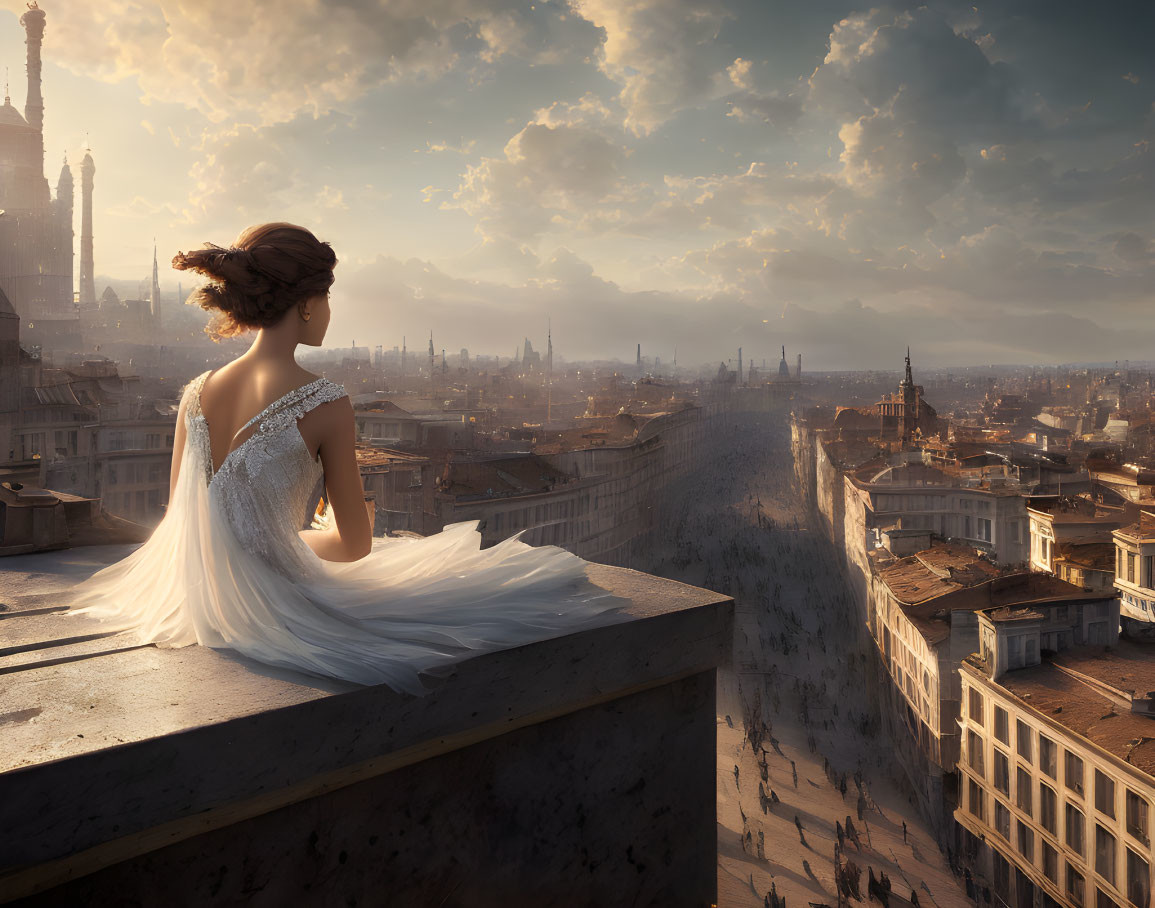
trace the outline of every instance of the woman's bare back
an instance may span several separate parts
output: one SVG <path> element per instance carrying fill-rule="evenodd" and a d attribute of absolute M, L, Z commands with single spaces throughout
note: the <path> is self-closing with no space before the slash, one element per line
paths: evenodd
<path fill-rule="evenodd" d="M 241 444 L 257 429 L 257 425 L 245 426 L 249 421 L 272 403 L 292 391 L 319 378 L 294 362 L 270 361 L 247 363 L 242 358 L 217 369 L 206 378 L 201 388 L 200 405 L 208 430 L 213 470 L 218 470 L 230 452 Z M 303 423 L 301 429 L 312 456 L 316 457 L 320 439 L 313 439 Z"/>

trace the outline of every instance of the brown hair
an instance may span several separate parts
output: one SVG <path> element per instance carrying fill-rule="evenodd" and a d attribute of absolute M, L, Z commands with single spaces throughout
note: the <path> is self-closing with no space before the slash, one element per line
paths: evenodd
<path fill-rule="evenodd" d="M 207 242 L 204 248 L 175 255 L 171 263 L 177 270 L 192 270 L 209 277 L 212 281 L 192 293 L 186 302 L 217 313 L 205 331 L 216 340 L 274 324 L 291 308 L 316 295 L 325 293 L 332 284 L 336 257 L 330 245 L 320 241 L 308 230 L 288 223 L 276 222 L 250 227 L 241 234 L 233 247 L 225 248 Z"/>

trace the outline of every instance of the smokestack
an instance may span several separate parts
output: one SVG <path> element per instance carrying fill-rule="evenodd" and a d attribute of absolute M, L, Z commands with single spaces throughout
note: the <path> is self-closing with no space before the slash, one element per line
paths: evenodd
<path fill-rule="evenodd" d="M 797 356 L 796 379 L 801 379 L 802 375 L 801 371 L 802 367 L 802 356 L 800 352 Z"/>
<path fill-rule="evenodd" d="M 96 302 L 94 282 L 93 233 L 92 205 L 95 167 L 91 154 L 87 151 L 81 163 L 82 187 L 82 225 L 80 271 L 80 304 Z"/>
<path fill-rule="evenodd" d="M 33 1 L 20 19 L 20 23 L 26 30 L 28 88 L 25 109 L 25 118 L 29 125 L 41 133 L 41 159 L 43 163 L 43 101 L 41 91 L 41 47 L 45 25 L 46 15 Z"/>

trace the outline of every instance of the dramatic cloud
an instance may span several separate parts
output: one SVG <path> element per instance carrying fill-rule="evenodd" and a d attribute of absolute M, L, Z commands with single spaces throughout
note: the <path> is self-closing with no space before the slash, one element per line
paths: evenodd
<path fill-rule="evenodd" d="M 569 0 L 577 13 L 603 30 L 606 36 L 598 57 L 601 70 L 621 86 L 619 100 L 626 113 L 624 126 L 637 135 L 647 135 L 680 111 L 715 97 L 719 92 L 721 55 L 712 47 L 723 23 L 733 15 L 721 2 L 696 0 Z"/>
<path fill-rule="evenodd" d="M 1155 56 L 1149 52 L 1155 4 L 1124 0 L 1105 10 L 1072 0 L 985 7 L 954 0 L 929 5 L 903 0 L 877 7 L 822 0 L 791 8 L 749 0 L 250 0 L 110 0 L 94 5 L 41 0 L 49 16 L 44 47 L 47 148 L 76 150 L 90 139 L 97 161 L 97 269 L 138 277 L 156 239 L 165 253 L 209 239 L 225 243 L 251 222 L 288 219 L 309 225 L 333 242 L 341 257 L 332 342 L 434 331 L 452 348 L 502 351 L 551 316 L 560 355 L 632 355 L 634 343 L 715 362 L 736 350 L 802 350 L 810 367 L 893 366 L 908 341 L 930 362 L 1149 358 L 1148 312 L 1155 299 Z M 0 0 L 0 49 L 11 62 L 24 54 L 20 0 Z"/>
<path fill-rule="evenodd" d="M 529 123 L 507 142 L 502 158 L 483 158 L 479 164 L 469 167 L 453 197 L 455 205 L 476 218 L 478 232 L 487 238 L 529 239 L 551 228 L 574 229 L 589 221 L 591 211 L 626 193 L 621 171 L 625 150 L 600 130 L 573 120 L 552 120 L 548 110 L 541 119 Z"/>
<path fill-rule="evenodd" d="M 52 15 L 46 56 L 60 65 L 111 82 L 136 78 L 146 99 L 181 103 L 218 122 L 237 116 L 262 124 L 290 121 L 304 110 L 317 117 L 345 106 L 384 82 L 438 77 L 461 63 L 463 57 L 493 63 L 509 53 L 536 61 L 559 61 L 594 51 L 596 30 L 547 2 L 531 7 L 509 0 L 397 0 L 387 3 L 327 3 L 314 0 L 251 0 L 242 4 L 223 0 L 105 0 L 99 3 L 70 5 L 66 15 Z M 7 0 L 4 5 L 18 13 L 24 5 Z"/>

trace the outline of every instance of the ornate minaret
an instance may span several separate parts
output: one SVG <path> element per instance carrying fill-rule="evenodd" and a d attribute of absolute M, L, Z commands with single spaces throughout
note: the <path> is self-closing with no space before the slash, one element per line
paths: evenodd
<path fill-rule="evenodd" d="M 72 172 L 65 155 L 56 190 L 56 211 L 58 219 L 59 239 L 57 249 L 58 260 L 61 275 L 66 278 L 68 293 L 70 300 L 73 288 L 74 262 L 74 238 L 73 223 L 74 201 L 74 185 Z"/>
<path fill-rule="evenodd" d="M 161 312 L 160 293 L 158 277 L 157 248 L 154 239 L 154 255 L 152 267 L 152 280 L 150 292 L 150 314 L 153 320 L 154 327 L 159 328 L 161 324 Z"/>
<path fill-rule="evenodd" d="M 553 360 L 552 331 L 551 320 L 547 322 L 547 354 L 546 358 L 547 380 L 547 424 L 552 421 L 552 372 Z"/>
<path fill-rule="evenodd" d="M 28 88 L 25 110 L 25 118 L 30 126 L 40 132 L 40 169 L 42 174 L 44 157 L 43 138 L 43 117 L 44 109 L 41 91 L 41 47 L 45 25 L 46 15 L 33 0 L 28 9 L 20 18 L 20 23 L 26 30 Z"/>
<path fill-rule="evenodd" d="M 90 151 L 86 152 L 81 164 L 82 216 L 79 291 L 81 305 L 96 302 L 94 280 L 92 203 L 95 168 Z"/>

